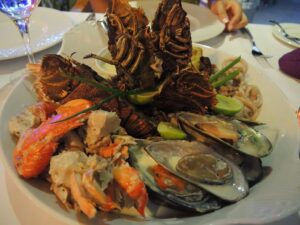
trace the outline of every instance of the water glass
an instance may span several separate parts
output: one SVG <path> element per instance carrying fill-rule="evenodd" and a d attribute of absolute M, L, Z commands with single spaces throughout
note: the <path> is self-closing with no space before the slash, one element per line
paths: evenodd
<path fill-rule="evenodd" d="M 35 62 L 30 45 L 29 26 L 29 20 L 32 10 L 39 4 L 40 0 L 0 0 L 0 11 L 12 19 L 12 20 L 17 27 L 22 37 L 27 55 L 30 63 L 34 63 Z"/>

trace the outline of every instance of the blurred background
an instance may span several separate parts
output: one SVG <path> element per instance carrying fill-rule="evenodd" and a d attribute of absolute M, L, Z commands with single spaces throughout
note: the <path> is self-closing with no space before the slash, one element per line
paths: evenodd
<path fill-rule="evenodd" d="M 260 0 L 260 3 L 252 19 L 253 24 L 254 23 L 268 23 L 268 20 L 272 19 L 281 22 L 287 22 L 300 23 L 300 0 Z"/>
<path fill-rule="evenodd" d="M 238 0 L 241 4 L 244 10 L 248 17 L 250 22 L 255 23 L 263 24 L 267 24 L 270 19 L 276 20 L 280 22 L 285 22 L 300 23 L 300 0 Z M 80 11 L 91 12 L 92 10 L 91 4 L 97 3 L 100 11 L 105 11 L 105 9 L 101 8 L 101 3 L 108 0 L 42 0 L 41 5 L 45 7 L 48 7 L 66 11 Z M 207 0 L 201 0 L 201 2 L 198 0 L 185 0 L 183 1 L 198 4 L 205 4 Z"/>

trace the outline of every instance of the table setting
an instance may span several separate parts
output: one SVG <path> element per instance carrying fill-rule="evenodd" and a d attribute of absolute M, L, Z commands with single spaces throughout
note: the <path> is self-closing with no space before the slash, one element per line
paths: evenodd
<path fill-rule="evenodd" d="M 110 79 L 114 71 L 106 74 L 102 63 L 92 58 L 84 58 L 88 53 L 101 54 L 107 51 L 108 36 L 103 22 L 105 18 L 105 13 L 67 12 L 41 7 L 37 7 L 31 12 L 29 33 L 31 49 L 26 53 L 27 48 L 13 23 L 4 14 L 0 14 L 1 41 L 0 48 L 0 108 L 1 114 L 0 151 L 0 224 L 39 224 L 43 223 L 52 224 L 177 224 L 238 224 L 295 225 L 300 224 L 300 219 L 298 213 L 300 209 L 300 183 L 298 176 L 300 171 L 299 152 L 300 137 L 299 122 L 296 115 L 300 105 L 300 85 L 299 80 L 300 44 L 293 37 L 300 37 L 299 24 L 283 23 L 278 26 L 272 20 L 266 24 L 258 24 L 250 23 L 244 28 L 233 32 L 224 31 L 225 25 L 204 6 L 197 6 L 187 3 L 182 3 L 183 7 L 190 21 L 190 27 L 193 46 L 201 48 L 204 56 L 208 57 L 218 65 L 226 59 L 240 56 L 247 64 L 247 74 L 250 74 L 249 82 L 255 84 L 260 90 L 263 96 L 264 108 L 259 111 L 259 120 L 272 128 L 266 134 L 273 146 L 273 152 L 268 156 L 261 159 L 267 176 L 252 187 L 244 199 L 212 212 L 201 215 L 181 214 L 180 210 L 175 214 L 164 206 L 156 208 L 151 205 L 146 210 L 146 214 L 154 210 L 157 217 L 138 217 L 124 216 L 116 214 L 108 215 L 104 212 L 99 212 L 96 217 L 90 219 L 86 216 L 67 209 L 61 205 L 50 190 L 48 185 L 38 180 L 28 182 L 16 173 L 12 160 L 12 151 L 15 144 L 8 131 L 7 124 L 10 117 L 36 101 L 35 97 L 32 93 L 34 88 L 31 82 L 31 78 L 26 79 L 26 65 L 30 62 L 40 62 L 46 54 L 58 54 L 87 65 L 106 79 Z M 152 1 L 131 1 L 131 7 L 143 7 L 150 22 L 156 16 Z M 34 58 L 30 56 L 33 52 Z M 234 172 L 232 176 L 237 176 Z"/>

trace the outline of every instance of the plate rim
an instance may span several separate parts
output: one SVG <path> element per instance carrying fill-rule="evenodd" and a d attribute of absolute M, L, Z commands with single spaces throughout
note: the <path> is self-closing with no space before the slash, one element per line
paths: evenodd
<path fill-rule="evenodd" d="M 189 13 L 187 10 L 189 8 L 198 8 L 204 12 L 211 15 L 215 20 L 215 21 L 220 27 L 217 32 L 215 32 L 211 35 L 204 38 L 200 36 L 199 38 L 199 32 L 201 32 L 202 34 L 203 29 L 198 28 L 194 31 L 191 31 L 191 33 L 192 39 L 194 43 L 199 42 L 203 42 L 218 36 L 219 35 L 225 30 L 225 24 L 221 22 L 215 14 L 209 9 L 203 5 L 202 4 L 200 5 L 195 4 L 186 2 L 182 2 L 182 5 L 185 10 L 187 14 L 188 17 Z M 143 1 L 149 2 L 151 3 L 155 1 L 155 2 L 160 3 L 160 1 L 158 0 L 141 0 Z M 140 1 L 140 0 L 135 0 L 133 1 L 128 2 L 134 4 Z"/>
<path fill-rule="evenodd" d="M 297 47 L 295 48 L 300 48 L 300 44 L 298 44 L 290 40 L 285 37 L 284 36 L 282 32 L 281 32 L 279 27 L 275 25 L 273 25 L 272 28 L 272 33 L 275 38 L 281 42 L 282 42 L 290 46 Z M 300 29 L 300 24 L 294 23 L 281 23 L 281 25 L 282 25 L 284 29 L 286 25 L 287 26 L 294 26 L 298 27 L 299 31 Z"/>
<path fill-rule="evenodd" d="M 41 208 L 47 213 L 47 212 L 56 218 L 68 224 L 74 224 L 74 218 L 67 217 L 56 210 L 50 207 L 43 201 L 36 196 L 24 185 L 23 180 L 18 176 L 13 168 L 9 164 L 5 159 L 6 158 L 4 155 L 3 150 L 0 149 L 0 158 L 4 166 L 5 170 L 12 179 L 29 199 L 31 201 L 36 205 Z M 258 223 L 267 223 L 277 221 L 284 218 L 288 215 L 284 214 L 284 215 L 281 214 L 276 217 L 266 219 L 259 219 L 255 218 L 251 220 L 247 219 L 235 219 L 225 218 L 221 220 L 217 219 L 216 221 L 209 222 L 209 224 L 214 225 L 222 225 L 229 224 L 235 223 L 233 224 Z M 19 85 L 24 82 L 28 82 L 25 77 L 21 77 L 16 83 L 6 96 L 3 103 L 1 109 L 0 116 L 2 118 L 3 110 L 9 99 L 12 93 L 17 89 Z M 199 44 L 195 44 L 204 48 L 208 48 L 209 50 L 217 52 L 219 54 L 232 55 L 228 53 L 214 48 Z M 272 86 L 276 86 L 276 90 L 280 92 L 280 95 L 284 96 L 282 91 L 277 86 L 269 77 L 265 76 L 268 81 L 272 82 Z M 256 70 L 262 73 L 264 72 L 260 69 L 259 69 L 250 63 L 249 62 L 249 66 L 252 66 Z M 288 104 L 288 99 L 284 98 L 285 103 L 289 106 L 290 110 L 293 108 Z M 289 215 L 295 213 L 299 209 L 294 209 L 293 211 L 289 211 Z M 298 146 L 295 146 L 295 148 L 299 149 L 299 137 L 298 139 Z M 0 139 L 0 148 L 2 145 L 2 139 Z M 1 119 L 0 122 L 0 126 L 2 125 L 4 127 Z M 158 222 L 158 219 L 156 219 L 152 220 Z M 204 222 L 203 224 L 208 224 L 208 222 Z M 54 194 L 52 198 L 55 198 Z M 74 213 L 73 211 L 69 213 Z M 201 216 L 200 214 L 196 216 Z"/>
<path fill-rule="evenodd" d="M 62 41 L 64 34 L 70 30 L 74 26 L 74 22 L 68 15 L 61 11 L 55 9 L 44 7 L 40 7 L 40 6 L 35 9 L 34 10 L 33 12 L 37 10 L 41 10 L 47 12 L 47 11 L 53 13 L 57 14 L 61 14 L 66 20 L 67 23 L 68 21 L 68 26 L 65 27 L 65 32 L 61 33 L 58 38 L 48 44 L 43 45 L 43 46 L 36 49 L 33 49 L 33 54 L 40 52 L 54 46 Z M 19 52 L 18 54 L 14 54 L 7 56 L 1 56 L 0 54 L 0 62 L 8 60 L 15 59 L 22 57 L 26 57 L 25 51 L 24 53 Z M 24 48 L 20 46 L 18 49 Z M 54 35 L 58 35 L 56 34 L 51 34 Z M 44 20 L 47 21 L 47 19 Z M 12 49 L 14 48 L 9 48 Z"/>

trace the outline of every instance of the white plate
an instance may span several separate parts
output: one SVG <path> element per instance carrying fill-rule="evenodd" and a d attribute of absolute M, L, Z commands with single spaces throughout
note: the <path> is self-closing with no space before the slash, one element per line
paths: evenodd
<path fill-rule="evenodd" d="M 216 36 L 223 32 L 225 25 L 219 21 L 218 17 L 211 12 L 208 8 L 202 6 L 198 6 L 194 4 L 186 3 L 183 2 L 182 5 L 184 9 L 187 13 L 187 15 L 190 21 L 191 29 L 191 33 L 193 42 L 199 42 L 207 40 Z M 140 1 L 130 1 L 130 4 L 135 7 L 140 7 L 144 9 L 145 13 L 151 23 L 155 15 L 156 10 L 160 1 L 154 0 L 142 0 Z"/>
<path fill-rule="evenodd" d="M 64 35 L 61 48 L 58 53 L 65 56 L 73 55 L 71 57 L 80 62 L 88 65 L 94 69 L 99 75 L 103 71 L 97 65 L 96 60 L 92 59 L 83 59 L 84 56 L 91 53 L 99 54 L 100 50 L 107 47 L 108 39 L 106 32 L 100 27 L 99 27 L 95 21 L 85 21 L 75 26 Z"/>
<path fill-rule="evenodd" d="M 263 159 L 263 165 L 271 167 L 272 171 L 266 178 L 251 189 L 249 196 L 239 202 L 205 215 L 196 215 L 192 217 L 180 218 L 176 218 L 178 215 L 173 218 L 148 220 L 127 218 L 120 216 L 114 216 L 110 214 L 100 213 L 94 220 L 89 220 L 83 215 L 78 216 L 74 211 L 68 212 L 64 210 L 57 204 L 55 196 L 47 190 L 47 186 L 44 182 L 36 180 L 25 180 L 20 178 L 15 171 L 12 160 L 12 152 L 15 145 L 8 131 L 8 122 L 10 117 L 23 110 L 25 105 L 36 102 L 31 83 L 25 79 L 20 81 L 12 90 L 5 101 L 3 107 L 0 117 L 0 125 L 1 129 L 0 140 L 0 156 L 7 171 L 21 191 L 23 191 L 29 198 L 33 202 L 42 209 L 48 212 L 65 223 L 72 224 L 101 224 L 105 223 L 112 224 L 144 224 L 148 225 L 167 224 L 171 223 L 196 225 L 197 224 L 207 225 L 248 224 L 261 224 L 275 221 L 288 216 L 296 212 L 300 207 L 299 193 L 300 181 L 299 177 L 300 171 L 300 163 L 298 158 L 299 140 L 300 136 L 296 118 L 294 113 L 283 94 L 274 83 L 258 70 L 249 64 L 248 78 L 250 83 L 256 84 L 262 92 L 264 99 L 264 104 L 260 115 L 258 119 L 265 122 L 271 127 L 279 131 L 278 137 L 274 147 L 274 152 L 269 156 Z M 67 34 L 60 52 L 63 53 L 79 52 L 74 57 L 82 58 L 80 56 L 93 52 L 99 52 L 102 48 L 106 46 L 106 41 L 99 40 L 99 30 L 95 28 L 95 23 L 91 22 L 85 22 Z M 231 55 L 203 46 L 204 55 L 210 57 L 213 62 L 219 65 L 226 58 Z M 157 213 L 164 213 L 165 209 L 161 208 Z M 77 38 L 82 38 L 86 38 L 79 43 Z M 94 62 L 90 61 L 91 65 L 95 66 Z M 65 41 L 74 41 L 66 44 Z M 25 205 L 31 202 L 24 202 Z"/>
<path fill-rule="evenodd" d="M 43 50 L 52 46 L 58 43 L 62 40 L 63 34 L 69 30 L 73 26 L 71 19 L 67 15 L 60 11 L 52 9 L 39 7 L 34 10 L 30 19 L 30 27 L 31 45 L 33 52 L 37 52 Z M 25 55 L 25 48 L 21 37 L 16 27 L 13 23 L 8 17 L 1 13 L 0 14 L 0 28 L 1 32 L 0 51 L 0 61 L 19 57 Z"/>
<path fill-rule="evenodd" d="M 300 24 L 288 23 L 281 23 L 282 26 L 290 36 L 292 36 L 300 38 Z M 281 32 L 279 27 L 274 25 L 272 29 L 272 31 L 273 35 L 281 41 L 292 46 L 300 48 L 300 44 L 298 44 L 286 38 L 282 32 Z"/>

